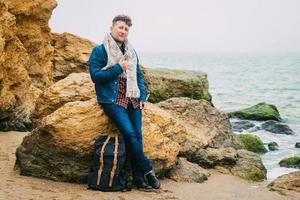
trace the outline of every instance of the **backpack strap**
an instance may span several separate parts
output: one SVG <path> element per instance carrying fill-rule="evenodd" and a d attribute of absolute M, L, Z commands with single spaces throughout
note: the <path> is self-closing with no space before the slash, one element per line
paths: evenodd
<path fill-rule="evenodd" d="M 111 136 L 108 136 L 105 141 L 101 149 L 100 156 L 100 166 L 98 171 L 97 184 L 98 186 L 100 183 L 100 181 L 101 177 L 104 164 L 104 162 L 103 157 L 105 148 L 109 141 Z"/>
<path fill-rule="evenodd" d="M 114 155 L 113 166 L 110 174 L 109 185 L 109 187 L 112 187 L 113 180 L 113 176 L 114 177 L 117 165 L 117 160 L 118 162 L 117 157 L 118 159 L 117 153 L 118 155 L 118 147 L 119 143 L 118 140 L 118 136 L 115 136 L 115 140 Z"/>

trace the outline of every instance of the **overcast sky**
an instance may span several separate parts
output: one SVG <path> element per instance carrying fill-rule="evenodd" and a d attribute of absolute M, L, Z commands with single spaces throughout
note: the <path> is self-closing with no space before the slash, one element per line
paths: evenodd
<path fill-rule="evenodd" d="M 300 52 L 300 0 L 150 0 L 148 1 L 140 0 L 58 0 L 58 5 L 54 11 L 50 21 L 50 26 L 53 32 L 69 32 L 91 40 L 96 43 L 101 43 L 105 33 L 109 31 L 109 27 L 114 16 L 118 14 L 125 14 L 130 15 L 133 21 L 133 25 L 130 30 L 129 39 L 133 45 L 138 51 L 147 52 Z"/>

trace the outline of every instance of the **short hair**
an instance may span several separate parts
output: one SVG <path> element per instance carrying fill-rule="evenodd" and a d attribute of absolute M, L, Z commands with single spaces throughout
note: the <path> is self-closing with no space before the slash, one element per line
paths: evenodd
<path fill-rule="evenodd" d="M 118 21 L 122 21 L 125 22 L 130 28 L 132 25 L 132 21 L 130 17 L 126 15 L 118 15 L 114 17 L 112 21 L 113 25 Z"/>

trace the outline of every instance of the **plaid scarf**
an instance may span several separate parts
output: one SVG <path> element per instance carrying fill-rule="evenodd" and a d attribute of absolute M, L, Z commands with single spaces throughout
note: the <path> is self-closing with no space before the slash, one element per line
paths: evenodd
<path fill-rule="evenodd" d="M 126 97 L 133 98 L 139 98 L 140 96 L 140 91 L 137 84 L 137 57 L 133 47 L 132 46 L 127 40 L 124 42 L 125 46 L 125 53 L 124 55 L 114 39 L 112 37 L 110 33 L 107 33 L 103 41 L 104 46 L 107 53 L 108 57 L 107 65 L 101 69 L 105 70 L 113 66 L 118 63 L 119 63 L 120 59 L 124 56 L 127 61 L 129 65 L 126 70 L 122 72 L 121 76 L 126 78 L 127 79 L 126 84 Z"/>

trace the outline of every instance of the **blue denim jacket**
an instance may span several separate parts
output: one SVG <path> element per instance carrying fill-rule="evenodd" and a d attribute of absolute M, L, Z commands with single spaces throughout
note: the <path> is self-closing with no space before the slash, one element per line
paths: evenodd
<path fill-rule="evenodd" d="M 106 67 L 108 57 L 105 48 L 103 44 L 100 44 L 93 48 L 92 52 L 88 61 L 90 75 L 92 80 L 95 84 L 95 89 L 97 97 L 97 101 L 100 103 L 112 103 L 116 100 L 118 92 L 118 80 L 119 76 L 123 71 L 122 67 L 118 63 L 111 67 L 105 70 L 101 70 L 105 65 Z M 138 60 L 137 65 L 137 81 L 138 87 L 140 91 L 140 96 L 138 100 L 141 102 L 146 102 L 147 92 L 145 88 L 142 72 Z"/>

